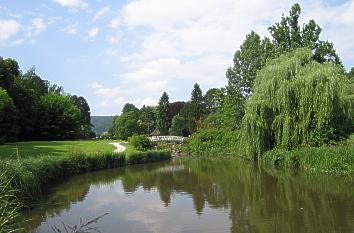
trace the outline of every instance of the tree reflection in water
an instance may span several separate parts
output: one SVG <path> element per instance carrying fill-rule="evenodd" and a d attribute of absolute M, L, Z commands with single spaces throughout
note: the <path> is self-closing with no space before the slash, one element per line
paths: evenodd
<path fill-rule="evenodd" d="M 165 207 L 169 208 L 176 197 L 192 198 L 196 216 L 202 216 L 206 207 L 216 210 L 227 210 L 230 220 L 231 232 L 350 232 L 354 231 L 354 188 L 353 181 L 344 177 L 335 177 L 321 174 L 317 175 L 306 173 L 290 173 L 262 167 L 238 160 L 217 160 L 185 159 L 169 162 L 134 166 L 98 172 L 74 177 L 67 182 L 56 186 L 38 207 L 23 217 L 32 218 L 31 225 L 26 229 L 33 229 L 50 217 L 70 210 L 74 203 L 85 203 L 85 198 L 90 195 L 90 191 L 101 187 L 114 186 L 119 181 L 126 195 L 135 195 L 140 189 L 146 193 L 157 192 Z M 119 202 L 119 196 L 114 201 Z"/>

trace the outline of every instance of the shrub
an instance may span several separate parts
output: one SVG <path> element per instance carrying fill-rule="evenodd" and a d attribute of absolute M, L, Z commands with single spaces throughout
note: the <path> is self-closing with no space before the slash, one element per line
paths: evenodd
<path fill-rule="evenodd" d="M 279 149 L 279 148 L 268 151 L 262 155 L 261 160 L 262 161 L 269 164 L 272 164 L 278 167 L 295 168 L 300 167 L 306 170 L 323 172 L 327 172 L 345 174 L 352 174 L 354 171 L 354 134 L 349 139 L 342 142 L 335 146 L 309 147 L 303 147 L 292 150 Z"/>
<path fill-rule="evenodd" d="M 194 155 L 203 155 L 207 154 L 214 155 L 224 155 L 237 152 L 236 146 L 238 141 L 239 135 L 239 131 L 233 131 L 225 129 L 207 129 L 205 130 L 201 130 L 196 133 L 189 139 L 187 147 L 189 151 Z"/>
<path fill-rule="evenodd" d="M 129 141 L 136 150 L 141 151 L 145 151 L 152 148 L 155 144 L 146 136 L 142 135 L 135 135 L 131 137 L 130 136 Z"/>
<path fill-rule="evenodd" d="M 166 160 L 171 158 L 171 154 L 169 151 L 165 150 L 158 151 L 154 150 L 155 151 L 144 151 L 146 152 L 138 151 L 134 151 L 127 155 L 126 158 L 126 163 L 130 165 L 135 164 L 139 164 L 153 162 L 161 161 Z"/>

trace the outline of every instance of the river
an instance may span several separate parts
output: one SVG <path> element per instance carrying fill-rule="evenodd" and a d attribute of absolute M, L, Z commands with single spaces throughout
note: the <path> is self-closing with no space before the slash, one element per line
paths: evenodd
<path fill-rule="evenodd" d="M 30 211 L 23 216 L 27 221 L 23 224 L 25 232 L 48 233 L 53 232 L 51 227 L 63 228 L 63 224 L 70 226 L 80 223 L 80 219 L 89 220 L 106 213 L 109 213 L 92 226 L 98 227 L 102 233 L 188 233 L 202 233 L 243 232 L 268 233 L 327 232 L 354 233 L 354 182 L 353 177 L 306 173 L 306 172 L 288 172 L 258 165 L 236 159 L 211 160 L 203 159 L 177 159 L 167 162 L 132 166 L 107 170 L 75 176 L 66 181 L 51 188 L 46 196 Z"/>

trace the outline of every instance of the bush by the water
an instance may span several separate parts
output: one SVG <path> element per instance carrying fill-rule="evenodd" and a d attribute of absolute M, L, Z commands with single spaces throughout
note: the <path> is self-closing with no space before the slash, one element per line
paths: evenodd
<path fill-rule="evenodd" d="M 146 151 L 142 152 L 142 151 L 130 153 L 127 153 L 126 159 L 126 163 L 130 165 L 133 164 L 139 164 L 152 162 L 156 161 L 160 161 L 169 159 L 171 157 L 171 153 L 167 150 L 155 151 L 151 150 L 153 151 Z"/>
<path fill-rule="evenodd" d="M 205 155 L 205 154 L 217 156 L 218 155 L 224 155 L 232 153 L 234 154 L 238 151 L 236 146 L 239 139 L 239 131 L 233 131 L 225 129 L 219 129 L 211 128 L 199 131 L 198 131 L 189 138 L 188 145 L 188 150 L 194 155 Z"/>
<path fill-rule="evenodd" d="M 144 135 L 135 135 L 129 138 L 130 145 L 131 144 L 136 150 L 141 151 L 145 151 L 154 147 L 155 144 L 146 136 Z"/>
<path fill-rule="evenodd" d="M 302 168 L 306 170 L 321 172 L 331 172 L 345 174 L 354 174 L 354 134 L 347 140 L 342 142 L 338 145 L 334 146 L 308 147 L 303 147 L 292 150 L 279 149 L 275 149 L 265 152 L 262 157 L 262 161 L 269 164 L 272 164 L 278 167 L 297 168 Z"/>

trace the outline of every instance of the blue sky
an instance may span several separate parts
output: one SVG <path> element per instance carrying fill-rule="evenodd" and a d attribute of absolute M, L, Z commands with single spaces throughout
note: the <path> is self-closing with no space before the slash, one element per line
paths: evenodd
<path fill-rule="evenodd" d="M 268 35 L 266 28 L 279 19 L 282 13 L 287 12 L 295 1 L 275 0 L 138 0 L 131 1 L 84 0 L 0 0 L 0 56 L 13 58 L 19 61 L 21 68 L 24 72 L 34 65 L 38 74 L 49 81 L 63 86 L 67 92 L 83 96 L 88 100 L 93 115 L 106 115 L 119 114 L 124 103 L 131 102 L 140 107 L 144 104 L 151 105 L 156 104 L 162 91 L 167 91 L 171 100 L 188 100 L 193 83 L 198 82 L 204 91 L 212 87 L 220 87 L 226 85 L 225 70 L 231 65 L 234 52 L 244 40 L 246 34 L 253 30 L 264 36 Z M 323 28 L 322 39 L 333 41 L 347 69 L 354 66 L 354 0 L 314 0 L 300 2 L 302 6 L 302 23 L 314 18 Z"/>

